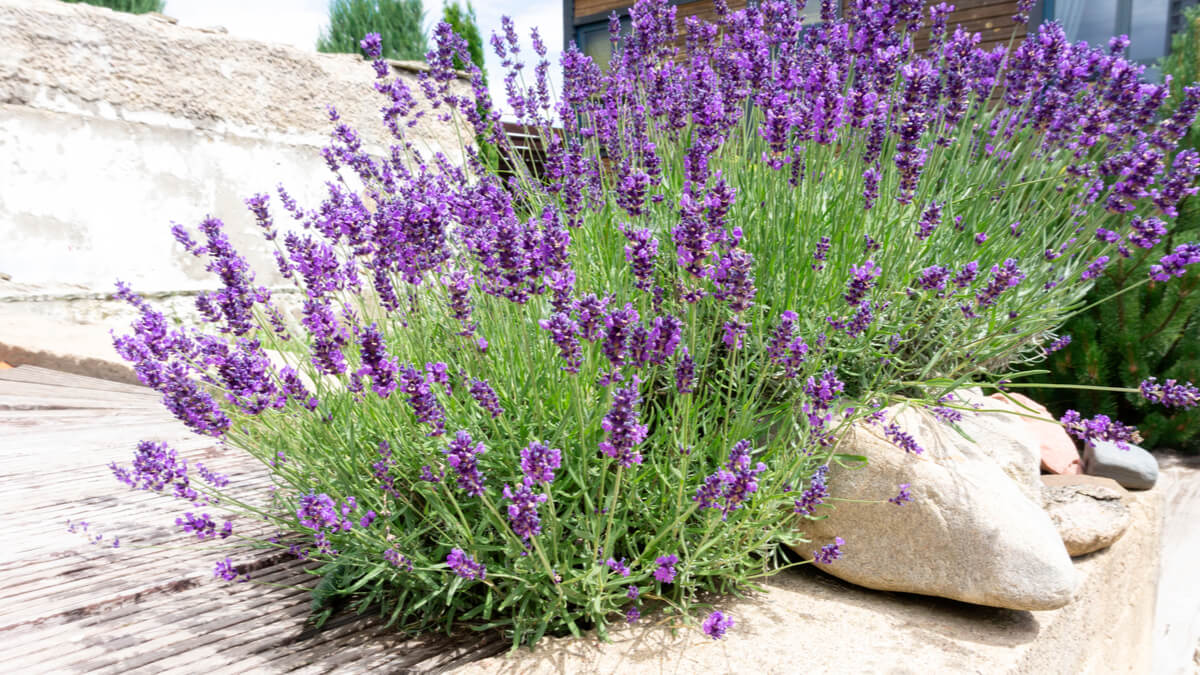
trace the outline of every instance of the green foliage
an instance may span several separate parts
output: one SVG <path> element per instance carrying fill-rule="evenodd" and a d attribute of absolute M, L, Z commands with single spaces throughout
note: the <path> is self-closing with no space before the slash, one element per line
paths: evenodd
<path fill-rule="evenodd" d="M 1192 381 L 1200 380 L 1200 270 L 1192 270 L 1185 277 L 1166 284 L 1153 283 L 1135 288 L 1072 319 L 1062 330 L 1072 336 L 1072 343 L 1048 362 L 1051 373 L 1039 379 L 1049 383 L 1134 387 L 1146 377 Z M 1139 428 L 1147 447 L 1200 451 L 1200 409 L 1174 412 L 1146 402 L 1136 394 L 1089 390 L 1052 389 L 1037 393 L 1056 413 L 1066 409 L 1102 411 Z M 1118 260 L 1096 284 L 1087 301 L 1091 304 L 1145 279 L 1149 268 L 1161 254 L 1182 243 L 1200 239 L 1200 200 L 1191 196 L 1179 205 L 1179 216 L 1164 244 L 1148 252 L 1135 250 L 1134 258 Z M 1173 36 L 1171 53 L 1159 64 L 1165 74 L 1173 77 L 1171 104 L 1164 114 L 1169 115 L 1183 96 L 1182 88 L 1200 80 L 1200 6 L 1186 9 L 1186 30 Z M 1200 124 L 1193 124 L 1178 149 L 1200 148 Z"/>
<path fill-rule="evenodd" d="M 165 0 L 61 0 L 70 3 L 82 3 L 111 9 L 117 11 L 135 14 L 141 14 L 151 12 L 162 12 L 165 5 Z"/>
<path fill-rule="evenodd" d="M 484 72 L 486 82 L 486 74 L 483 42 L 480 30 L 478 26 L 475 10 L 469 0 L 464 7 L 458 0 L 451 0 L 443 5 L 443 21 L 450 25 L 454 32 L 466 40 L 469 54 L 472 62 Z M 455 68 L 462 70 L 465 64 L 455 55 L 454 60 Z"/>
<path fill-rule="evenodd" d="M 359 44 L 365 35 L 377 31 L 382 37 L 383 57 L 400 60 L 423 60 L 428 49 L 426 36 L 423 30 L 424 11 L 420 0 L 331 0 L 329 9 L 330 25 L 318 39 L 317 48 L 319 52 L 336 53 L 362 53 Z"/>

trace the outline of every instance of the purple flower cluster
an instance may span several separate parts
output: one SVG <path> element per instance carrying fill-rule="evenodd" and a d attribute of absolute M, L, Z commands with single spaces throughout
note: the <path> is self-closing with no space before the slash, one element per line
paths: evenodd
<path fill-rule="evenodd" d="M 1150 377 L 1139 384 L 1139 392 L 1146 401 L 1168 407 L 1187 409 L 1197 407 L 1200 403 L 1200 389 L 1190 382 L 1178 382 L 1172 378 L 1160 384 L 1155 377 Z"/>
<path fill-rule="evenodd" d="M 403 571 L 410 572 L 414 570 L 414 565 L 412 561 L 394 548 L 390 548 L 384 551 L 383 556 L 384 560 L 393 566 Z"/>
<path fill-rule="evenodd" d="M 640 401 L 639 387 L 642 381 L 635 375 L 626 387 L 617 388 L 614 393 L 612 407 L 602 420 L 601 426 L 607 434 L 607 438 L 599 444 L 600 450 L 607 456 L 616 459 L 620 466 L 627 468 L 642 462 L 642 455 L 635 449 L 646 437 L 648 430 L 647 426 L 639 422 L 638 406 Z"/>
<path fill-rule="evenodd" d="M 561 466 L 562 452 L 556 448 L 551 448 L 545 444 L 537 441 L 531 441 L 527 447 L 520 452 L 520 467 L 524 477 L 524 483 L 531 486 L 537 483 L 552 483 L 555 478 L 555 471 Z"/>
<path fill-rule="evenodd" d="M 826 484 L 826 479 L 829 469 L 828 465 L 822 465 L 815 470 L 809 481 L 809 485 L 797 500 L 794 500 L 794 513 L 809 516 L 815 515 L 816 507 L 822 504 L 829 495 Z"/>
<path fill-rule="evenodd" d="M 172 449 L 164 442 L 139 441 L 131 467 L 125 468 L 113 463 L 108 465 L 117 480 L 136 490 L 160 492 L 170 489 L 173 496 L 194 503 L 208 502 L 206 498 L 191 487 L 187 461 L 178 457 L 176 451 Z"/>
<path fill-rule="evenodd" d="M 735 444 L 724 468 L 717 471 L 705 478 L 704 482 L 697 490 L 693 498 L 701 509 L 709 508 L 722 510 L 722 519 L 727 519 L 729 513 L 740 508 L 758 488 L 757 476 L 767 469 L 766 463 L 759 462 L 752 466 L 750 457 L 751 445 L 749 440 L 742 440 Z"/>
<path fill-rule="evenodd" d="M 711 613 L 702 623 L 702 631 L 714 640 L 719 640 L 723 638 L 728 630 L 733 627 L 735 621 L 718 610 Z"/>
<path fill-rule="evenodd" d="M 538 505 L 545 502 L 548 498 L 545 493 L 534 493 L 528 484 L 520 485 L 516 490 L 512 490 L 509 485 L 505 484 L 502 491 L 503 497 L 510 502 L 507 511 L 514 533 L 526 540 L 541 533 L 541 522 L 537 509 Z"/>
<path fill-rule="evenodd" d="M 1177 246 L 1173 252 L 1162 257 L 1158 263 L 1151 266 L 1149 274 L 1154 280 L 1162 282 L 1168 281 L 1173 277 L 1183 277 L 1186 273 L 1186 266 L 1200 263 L 1200 242 L 1192 242 Z"/>
<path fill-rule="evenodd" d="M 501 415 L 504 411 L 495 392 L 487 380 L 472 379 L 469 389 L 471 395 L 480 406 L 490 414 L 491 418 L 495 419 Z"/>
<path fill-rule="evenodd" d="M 656 558 L 656 568 L 653 573 L 653 577 L 658 581 L 662 583 L 674 583 L 677 572 L 675 568 L 679 561 L 678 557 L 674 554 L 670 554 Z"/>
<path fill-rule="evenodd" d="M 799 337 L 795 335 L 796 329 L 797 314 L 789 310 L 781 314 L 779 323 L 772 332 L 767 345 L 767 356 L 771 362 L 783 368 L 785 376 L 790 379 L 797 377 L 799 366 L 805 361 L 809 346 Z"/>
<path fill-rule="evenodd" d="M 486 575 L 486 569 L 483 564 L 476 562 L 473 556 L 469 556 L 461 549 L 455 548 L 446 556 L 446 563 L 451 570 L 459 577 L 469 580 L 483 580 Z"/>
<path fill-rule="evenodd" d="M 1102 414 L 1097 415 L 1090 419 L 1084 419 L 1076 410 L 1067 410 L 1059 421 L 1067 432 L 1076 438 L 1087 442 L 1096 441 L 1109 441 L 1124 449 L 1128 449 L 1128 444 L 1140 441 L 1136 428 L 1127 426 Z"/>
<path fill-rule="evenodd" d="M 913 500 L 909 489 L 911 484 L 903 483 L 898 486 L 898 493 L 894 496 L 888 499 L 889 502 L 898 506 L 901 506 Z"/>
<path fill-rule="evenodd" d="M 814 562 L 818 564 L 830 564 L 842 556 L 841 548 L 845 542 L 841 537 L 836 537 L 834 542 L 821 547 L 821 548 L 812 552 Z"/>
<path fill-rule="evenodd" d="M 405 365 L 399 367 L 399 390 L 408 396 L 408 402 L 418 422 L 428 424 L 434 428 L 428 435 L 433 436 L 439 436 L 445 432 L 445 416 L 444 411 L 430 385 L 433 380 L 433 374 L 429 372 L 422 372 L 411 366 Z M 437 364 L 444 369 L 446 364 Z"/>
<path fill-rule="evenodd" d="M 214 570 L 214 577 L 227 581 L 245 582 L 249 581 L 249 577 L 248 573 L 239 575 L 237 568 L 233 563 L 230 558 L 226 558 L 216 563 Z"/>
<path fill-rule="evenodd" d="M 484 452 L 485 448 L 482 442 L 474 444 L 471 434 L 464 430 L 459 430 L 444 452 L 446 456 L 446 461 L 455 472 L 457 485 L 469 495 L 477 497 L 484 495 L 484 477 L 478 466 L 478 456 Z"/>

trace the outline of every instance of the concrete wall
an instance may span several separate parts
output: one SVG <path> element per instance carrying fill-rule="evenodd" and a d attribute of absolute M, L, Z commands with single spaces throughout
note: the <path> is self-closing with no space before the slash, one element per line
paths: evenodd
<path fill-rule="evenodd" d="M 248 253 L 263 283 L 278 282 L 267 244 L 258 235 L 241 200 L 282 182 L 303 205 L 315 206 L 330 175 L 318 151 L 331 129 L 324 107 L 332 102 L 372 147 L 382 150 L 392 141 L 377 116 L 384 99 L 372 89 L 373 69 L 360 56 L 319 54 L 232 37 L 219 31 L 184 28 L 159 15 L 136 16 L 55 0 L 0 0 L 0 272 L 10 277 L 9 295 L 34 289 L 42 295 L 60 290 L 109 291 L 118 276 L 140 290 L 163 291 L 211 286 L 200 261 L 184 255 L 167 231 L 172 221 L 193 226 L 209 213 L 227 221 L 235 244 Z M 461 157 L 455 130 L 429 116 L 410 132 L 417 148 Z M 394 69 L 417 93 L 416 64 L 394 64 Z"/>

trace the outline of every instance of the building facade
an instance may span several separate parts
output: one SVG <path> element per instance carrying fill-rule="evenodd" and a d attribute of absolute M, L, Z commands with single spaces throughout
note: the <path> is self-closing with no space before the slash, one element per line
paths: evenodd
<path fill-rule="evenodd" d="M 1200 0 L 1038 0 L 1032 13 L 1031 27 L 1050 20 L 1060 21 L 1071 41 L 1085 40 L 1093 44 L 1105 44 L 1112 35 L 1126 34 L 1131 38 L 1129 55 L 1138 62 L 1152 65 L 1169 50 L 1170 35 L 1181 30 L 1183 10 Z M 627 30 L 629 23 L 628 9 L 633 5 L 627 0 L 563 0 L 564 44 L 573 42 L 599 62 L 606 61 L 609 53 L 608 26 L 610 13 L 616 12 Z M 981 47 L 987 49 L 1008 42 L 1013 33 L 1012 15 L 1016 12 L 1017 0 L 946 0 L 957 7 L 948 20 L 950 26 L 961 25 L 969 31 L 981 33 Z M 673 0 L 681 27 L 686 17 L 716 18 L 712 0 Z M 819 22 L 819 0 L 810 0 L 803 11 L 808 22 Z M 730 8 L 736 10 L 746 6 L 748 0 L 728 0 Z M 1017 39 L 1025 34 L 1024 26 L 1017 26 Z"/>

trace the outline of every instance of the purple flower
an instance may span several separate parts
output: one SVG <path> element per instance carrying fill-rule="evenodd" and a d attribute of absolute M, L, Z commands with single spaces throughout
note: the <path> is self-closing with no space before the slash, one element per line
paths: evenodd
<path fill-rule="evenodd" d="M 830 247 L 831 239 L 827 236 L 822 236 L 817 245 L 813 254 L 814 261 L 810 267 L 814 270 L 819 271 L 824 269 L 828 251 Z"/>
<path fill-rule="evenodd" d="M 810 478 L 809 485 L 798 500 L 794 500 L 794 513 L 810 516 L 815 515 L 815 507 L 822 504 L 829 495 L 826 485 L 826 479 L 829 469 L 828 465 L 819 466 Z"/>
<path fill-rule="evenodd" d="M 791 311 L 784 311 L 781 315 L 779 324 L 772 332 L 767 344 L 767 355 L 771 362 L 782 367 L 787 378 L 794 378 L 798 373 L 798 368 L 805 360 L 809 347 L 802 339 L 794 336 L 798 315 Z"/>
<path fill-rule="evenodd" d="M 695 380 L 695 373 L 694 362 L 687 348 L 683 346 L 681 355 L 675 370 L 676 387 L 679 394 L 688 394 L 694 392 Z"/>
<path fill-rule="evenodd" d="M 939 265 L 933 265 L 922 270 L 916 282 L 917 287 L 926 290 L 931 290 L 944 291 L 951 271 L 947 268 Z"/>
<path fill-rule="evenodd" d="M 753 300 L 756 294 L 754 271 L 754 259 L 751 254 L 739 248 L 735 248 L 721 258 L 711 272 L 710 277 L 717 288 L 714 297 L 727 302 L 732 312 L 742 312 L 753 306 Z"/>
<path fill-rule="evenodd" d="M 187 512 L 181 517 L 176 518 L 176 523 L 186 532 L 194 534 L 198 539 L 203 540 L 217 536 L 216 524 L 207 513 L 196 515 L 191 512 Z M 225 539 L 232 535 L 232 523 L 226 520 L 220 532 L 220 538 Z"/>
<path fill-rule="evenodd" d="M 626 563 L 625 557 L 619 560 L 610 557 L 605 561 L 605 565 L 615 573 L 616 573 L 623 577 L 628 577 L 630 574 L 630 570 Z"/>
<path fill-rule="evenodd" d="M 481 580 L 485 578 L 486 572 L 485 566 L 476 562 L 473 556 L 468 556 L 461 549 L 455 548 L 446 556 L 446 563 L 453 572 L 462 578 L 470 580 Z"/>
<path fill-rule="evenodd" d="M 722 339 L 725 345 L 732 350 L 740 349 L 742 346 L 742 340 L 749 327 L 748 323 L 735 319 L 731 319 L 723 324 L 723 335 Z"/>
<path fill-rule="evenodd" d="M 673 583 L 676 577 L 676 571 L 675 566 L 678 562 L 678 557 L 674 553 L 656 558 L 656 563 L 657 567 L 653 573 L 653 577 L 658 581 L 664 583 Z"/>
<path fill-rule="evenodd" d="M 608 437 L 599 444 L 600 450 L 607 456 L 616 459 L 621 466 L 626 468 L 642 462 L 642 456 L 635 449 L 645 438 L 649 428 L 639 422 L 638 405 L 640 401 L 639 386 L 642 381 L 636 375 L 627 386 L 615 389 L 612 407 L 602 421 L 601 425 Z"/>
<path fill-rule="evenodd" d="M 365 529 L 369 527 L 374 522 L 378 515 L 373 511 L 369 510 L 360 518 L 359 525 L 360 527 Z"/>
<path fill-rule="evenodd" d="M 888 499 L 889 502 L 898 506 L 901 506 L 913 500 L 909 490 L 910 484 L 906 483 L 903 483 L 898 486 L 899 491 L 896 495 Z"/>
<path fill-rule="evenodd" d="M 361 331 L 359 337 L 360 342 L 362 366 L 355 374 L 359 377 L 370 377 L 372 384 L 372 390 L 381 398 L 386 399 L 398 386 L 396 375 L 398 371 L 398 361 L 388 358 L 383 336 L 373 322 L 369 327 Z"/>
<path fill-rule="evenodd" d="M 490 413 L 491 417 L 494 419 L 501 415 L 504 411 L 495 392 L 490 385 L 487 380 L 471 379 L 470 394 L 483 409 Z"/>
<path fill-rule="evenodd" d="M 993 305 L 1000 294 L 1004 291 L 1020 284 L 1027 276 L 1017 267 L 1016 259 L 1008 258 L 1002 265 L 992 265 L 992 278 L 986 287 L 975 296 L 976 306 L 981 308 Z"/>
<path fill-rule="evenodd" d="M 981 232 L 975 235 L 974 240 L 977 245 L 981 245 L 988 240 L 988 234 Z"/>
<path fill-rule="evenodd" d="M 564 312 L 558 312 L 549 319 L 540 320 L 538 324 L 541 328 L 550 332 L 552 340 L 559 349 L 560 354 L 566 364 L 562 369 L 569 373 L 578 373 L 582 360 L 582 350 L 578 339 L 579 331 L 579 325 Z"/>
<path fill-rule="evenodd" d="M 1071 343 L 1072 338 L 1071 335 L 1064 335 L 1059 338 L 1046 347 L 1046 351 L 1049 353 L 1054 353 L 1064 348 Z"/>
<path fill-rule="evenodd" d="M 1133 231 L 1128 236 L 1129 241 L 1143 249 L 1153 248 L 1167 232 L 1167 228 L 1164 222 L 1156 218 L 1146 218 L 1134 217 L 1131 221 L 1130 226 Z"/>
<path fill-rule="evenodd" d="M 922 214 L 918 223 L 917 238 L 922 241 L 928 239 L 931 235 L 936 227 L 940 224 L 942 215 L 942 205 L 935 201 L 931 201 L 928 207 Z"/>
<path fill-rule="evenodd" d="M 740 508 L 757 489 L 757 475 L 766 470 L 766 463 L 759 462 L 751 467 L 750 451 L 751 447 L 749 440 L 741 440 L 730 450 L 730 456 L 724 468 L 707 477 L 693 498 L 701 509 L 707 508 L 722 509 L 722 520 L 727 519 L 729 513 Z"/>
<path fill-rule="evenodd" d="M 383 556 L 384 560 L 400 570 L 411 572 L 414 566 L 411 560 L 392 547 L 384 551 Z"/>
<path fill-rule="evenodd" d="M 734 620 L 726 616 L 720 611 L 714 611 L 702 622 L 702 628 L 703 632 L 714 640 L 719 640 L 723 638 L 728 630 L 734 625 Z"/>
<path fill-rule="evenodd" d="M 1168 407 L 1175 407 L 1185 409 L 1189 409 L 1200 405 L 1200 390 L 1190 382 L 1178 382 L 1172 378 L 1160 384 L 1155 377 L 1150 377 L 1139 384 L 1139 392 L 1146 401 Z"/>
<path fill-rule="evenodd" d="M 962 270 L 953 277 L 952 282 L 960 289 L 968 287 L 973 283 L 977 276 L 979 264 L 975 260 L 964 266 Z"/>
<path fill-rule="evenodd" d="M 524 478 L 524 482 L 528 485 L 535 483 L 549 483 L 554 481 L 555 477 L 554 471 L 561 466 L 561 450 L 551 448 L 543 443 L 536 441 L 531 441 L 527 447 L 520 452 L 521 461 L 520 465 Z"/>
<path fill-rule="evenodd" d="M 1164 282 L 1169 280 L 1173 277 L 1181 277 L 1185 275 L 1187 265 L 1200 263 L 1200 242 L 1192 242 L 1177 246 L 1172 253 L 1161 258 L 1158 264 L 1152 265 L 1149 274 L 1154 280 Z"/>
<path fill-rule="evenodd" d="M 912 436 L 901 428 L 894 422 L 887 424 L 884 430 L 887 439 L 908 453 L 917 454 L 923 453 L 923 449 Z"/>
<path fill-rule="evenodd" d="M 640 596 L 640 591 L 638 587 L 634 585 L 627 586 L 626 594 L 627 598 L 635 600 Z"/>
<path fill-rule="evenodd" d="M 1078 439 L 1088 442 L 1101 440 L 1111 442 L 1123 449 L 1128 449 L 1128 443 L 1141 441 L 1136 428 L 1127 426 L 1102 414 L 1097 415 L 1090 419 L 1084 419 L 1076 410 L 1067 410 L 1059 421 L 1068 433 Z"/>
<path fill-rule="evenodd" d="M 507 483 L 502 490 L 503 497 L 511 502 L 507 509 L 513 531 L 525 541 L 541 533 L 540 518 L 536 508 L 548 499 L 547 494 L 535 494 L 528 485 L 521 485 L 514 492 Z"/>
<path fill-rule="evenodd" d="M 432 436 L 439 436 L 445 432 L 444 410 L 430 388 L 427 375 L 410 366 L 406 365 L 399 368 L 399 374 L 400 390 L 408 396 L 408 404 L 412 409 L 417 421 L 431 425 L 434 429 L 427 435 Z"/>
<path fill-rule="evenodd" d="M 623 309 L 610 311 L 605 318 L 604 351 L 609 361 L 615 366 L 619 366 L 623 364 L 629 352 L 633 326 L 639 325 L 639 314 L 633 307 L 631 303 L 627 303 Z"/>
<path fill-rule="evenodd" d="M 484 477 L 478 466 L 477 457 L 485 451 L 484 444 L 480 442 L 473 445 L 473 439 L 469 432 L 460 429 L 445 451 L 446 461 L 457 474 L 456 479 L 458 486 L 471 496 L 482 496 L 485 490 L 484 485 Z"/>
<path fill-rule="evenodd" d="M 1104 269 L 1110 260 L 1110 256 L 1100 256 L 1089 264 L 1085 270 L 1081 274 L 1081 279 L 1086 281 L 1096 278 L 1102 274 Z"/>
<path fill-rule="evenodd" d="M 361 49 L 366 53 L 368 57 L 375 59 L 381 58 L 382 50 L 382 42 L 380 33 L 373 32 L 367 34 L 360 42 Z"/>
<path fill-rule="evenodd" d="M 855 307 L 859 306 L 866 295 L 875 284 L 876 280 L 881 275 L 881 270 L 873 261 L 868 260 L 861 266 L 851 266 L 852 276 L 847 286 L 847 290 L 843 297 L 848 304 Z"/>
<path fill-rule="evenodd" d="M 625 619 L 627 623 L 631 625 L 637 622 L 641 618 L 641 613 L 639 609 L 635 606 L 628 609 L 625 614 Z"/>
<path fill-rule="evenodd" d="M 637 229 L 625 227 L 622 231 L 630 243 L 624 247 L 626 260 L 631 264 L 636 281 L 634 286 L 643 290 L 649 290 L 652 282 L 654 262 L 658 252 L 659 244 L 658 240 L 652 236 L 651 230 L 644 228 Z"/>
<path fill-rule="evenodd" d="M 830 564 L 841 557 L 841 547 L 846 542 L 840 537 L 836 537 L 834 543 L 828 544 L 812 552 L 813 556 L 814 562 L 820 564 Z"/>
<path fill-rule="evenodd" d="M 217 562 L 214 569 L 214 576 L 227 581 L 232 581 L 245 582 L 249 580 L 249 574 L 244 574 L 239 579 L 239 573 L 229 557 Z"/>

